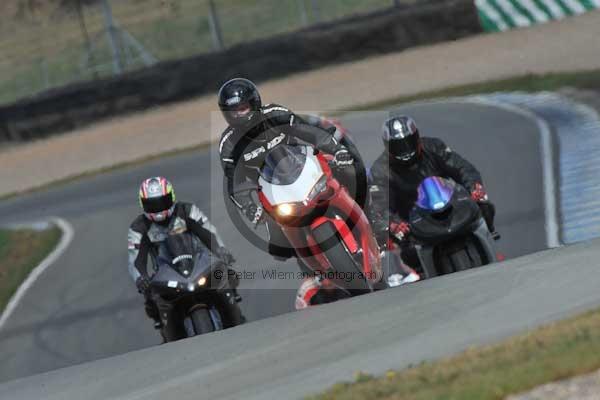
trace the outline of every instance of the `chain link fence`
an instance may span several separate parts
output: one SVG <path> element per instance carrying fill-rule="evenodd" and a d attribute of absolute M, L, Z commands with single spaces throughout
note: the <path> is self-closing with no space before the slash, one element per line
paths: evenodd
<path fill-rule="evenodd" d="M 292 31 L 317 23 L 329 21 L 359 13 L 365 13 L 392 6 L 408 5 L 419 0 L 155 0 L 3 0 L 0 10 L 4 23 L 0 25 L 0 103 L 7 103 L 55 87 L 75 81 L 95 79 L 118 74 L 158 62 L 223 49 L 239 43 Z"/>

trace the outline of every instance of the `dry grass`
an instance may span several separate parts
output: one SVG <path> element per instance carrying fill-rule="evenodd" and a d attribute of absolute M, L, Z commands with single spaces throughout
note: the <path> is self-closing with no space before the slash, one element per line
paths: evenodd
<path fill-rule="evenodd" d="M 18 6 L 31 0 L 1 0 L 0 5 L 0 77 L 0 103 L 11 101 L 23 96 L 33 94 L 47 87 L 54 87 L 78 80 L 93 79 L 95 70 L 101 77 L 112 74 L 112 58 L 104 30 L 104 17 L 100 6 L 87 6 L 83 8 L 86 25 L 95 48 L 94 57 L 95 69 L 84 68 L 86 44 L 76 12 L 57 7 L 58 2 L 32 1 L 38 5 L 33 10 Z M 138 40 L 153 55 L 159 60 L 168 60 L 208 52 L 213 49 L 209 25 L 209 9 L 207 0 L 110 0 L 115 20 Z M 216 0 L 225 46 L 301 28 L 302 24 L 297 0 Z M 330 20 L 351 14 L 370 11 L 391 5 L 393 0 L 328 0 L 319 3 L 320 20 Z M 133 57 L 127 69 L 134 69 L 143 66 L 140 60 Z M 308 12 L 308 23 L 316 22 L 315 16 Z M 418 0 L 402 0 L 408 3 Z"/>
<path fill-rule="evenodd" d="M 528 390 L 545 383 L 594 371 L 600 367 L 600 310 L 595 310 L 565 321 L 554 323 L 495 345 L 470 349 L 456 356 L 436 362 L 430 362 L 401 371 L 390 371 L 382 377 L 375 378 L 365 374 L 357 374 L 355 383 L 338 383 L 325 393 L 311 398 L 315 400 L 359 399 L 363 400 L 386 399 L 428 400 L 433 399 L 455 400 L 474 399 L 480 400 L 493 399 L 503 399 L 508 395 Z"/>
<path fill-rule="evenodd" d="M 19 230 L 0 230 L 0 311 L 2 311 L 11 297 L 33 269 L 52 251 L 59 241 L 61 234 L 58 228 L 54 227 L 46 230 L 38 231 L 25 229 Z"/>

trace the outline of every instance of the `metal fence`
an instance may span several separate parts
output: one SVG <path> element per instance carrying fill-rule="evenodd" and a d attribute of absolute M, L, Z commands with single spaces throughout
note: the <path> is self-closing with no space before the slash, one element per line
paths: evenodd
<path fill-rule="evenodd" d="M 121 73 L 160 61 L 179 58 L 222 49 L 238 43 L 291 31 L 320 22 L 329 21 L 355 14 L 369 12 L 386 7 L 410 4 L 419 0 L 138 0 L 82 0 L 34 2 L 27 0 L 3 0 L 0 10 L 4 23 L 0 25 L 0 103 L 5 103 L 78 80 L 87 80 Z"/>

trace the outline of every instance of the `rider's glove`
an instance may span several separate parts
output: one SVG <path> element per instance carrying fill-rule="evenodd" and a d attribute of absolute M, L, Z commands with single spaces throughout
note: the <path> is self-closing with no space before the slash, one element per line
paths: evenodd
<path fill-rule="evenodd" d="M 262 216 L 263 211 L 261 207 L 258 207 L 252 202 L 249 203 L 243 206 L 242 210 L 249 221 L 250 221 L 255 224 L 257 224 L 260 220 Z"/>
<path fill-rule="evenodd" d="M 351 165 L 354 163 L 354 159 L 352 155 L 345 149 L 340 149 L 336 151 L 334 155 L 333 164 L 338 167 L 342 167 Z"/>
<path fill-rule="evenodd" d="M 236 260 L 235 259 L 233 255 L 224 247 L 221 247 L 217 249 L 216 254 L 225 264 L 230 265 L 234 264 Z"/>
<path fill-rule="evenodd" d="M 147 278 L 149 277 L 141 276 L 137 278 L 135 283 L 139 293 L 146 295 L 150 288 L 150 280 Z"/>
<path fill-rule="evenodd" d="M 479 203 L 488 201 L 488 196 L 486 191 L 481 183 L 475 183 L 471 192 L 471 196 L 472 200 Z"/>
<path fill-rule="evenodd" d="M 397 239 L 397 240 L 401 241 L 405 240 L 410 232 L 410 227 L 408 223 L 404 221 L 400 221 L 402 222 L 390 222 L 390 226 L 389 229 L 390 235 Z"/>

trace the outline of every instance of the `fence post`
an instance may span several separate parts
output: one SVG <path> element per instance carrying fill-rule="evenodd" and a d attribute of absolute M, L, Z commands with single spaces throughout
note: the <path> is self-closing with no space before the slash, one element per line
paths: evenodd
<path fill-rule="evenodd" d="M 296 0 L 300 16 L 301 24 L 303 26 L 307 26 L 308 24 L 308 15 L 306 7 L 306 0 Z"/>
<path fill-rule="evenodd" d="M 224 48 L 222 33 L 216 6 L 213 0 L 208 0 L 209 10 L 209 25 L 211 33 L 212 41 L 214 50 L 220 50 Z"/>
<path fill-rule="evenodd" d="M 314 22 L 317 23 L 319 22 L 321 18 L 319 5 L 318 4 L 318 0 L 311 0 L 311 8 Z"/>
<path fill-rule="evenodd" d="M 48 64 L 46 59 L 42 57 L 39 61 L 40 68 L 41 80 L 43 87 L 44 91 L 50 87 L 50 81 L 49 77 Z"/>
<path fill-rule="evenodd" d="M 113 70 L 116 75 L 121 74 L 123 70 L 123 66 L 121 58 L 121 54 L 116 27 L 115 29 L 111 8 L 108 0 L 103 0 L 103 9 L 105 20 L 105 26 L 110 47 L 112 52 L 113 58 Z"/>
<path fill-rule="evenodd" d="M 86 48 L 87 53 L 90 61 L 89 63 L 94 67 L 92 73 L 94 79 L 98 79 L 98 72 L 95 67 L 95 60 L 93 51 L 93 47 L 87 26 L 83 9 L 82 0 L 78 0 L 77 3 L 76 8 L 81 31 L 83 36 Z"/>

